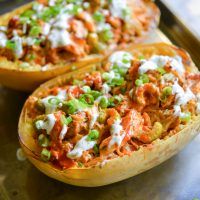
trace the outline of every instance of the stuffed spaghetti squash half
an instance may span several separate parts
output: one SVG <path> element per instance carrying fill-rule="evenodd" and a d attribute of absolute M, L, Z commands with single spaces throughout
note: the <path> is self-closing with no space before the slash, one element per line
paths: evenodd
<path fill-rule="evenodd" d="M 41 171 L 51 177 L 70 184 L 82 186 L 99 186 L 108 184 L 128 178 L 151 168 L 166 160 L 176 153 L 194 137 L 200 130 L 200 74 L 186 52 L 174 46 L 161 43 L 149 45 L 139 45 L 125 51 L 118 51 L 114 53 L 102 64 L 96 65 L 96 72 L 92 64 L 79 71 L 60 76 L 44 84 L 35 91 L 27 100 L 22 111 L 19 123 L 19 140 L 24 151 L 31 162 Z"/>
<path fill-rule="evenodd" d="M 6 86 L 20 90 L 25 90 L 30 91 L 44 81 L 63 73 L 100 60 L 108 54 L 118 48 L 122 48 L 133 43 L 141 42 L 144 38 L 151 30 L 156 28 L 159 20 L 159 11 L 155 4 L 149 0 L 119 0 L 103 1 L 97 0 L 93 1 L 79 0 L 38 0 L 30 4 L 24 6 L 0 17 L 0 82 Z"/>

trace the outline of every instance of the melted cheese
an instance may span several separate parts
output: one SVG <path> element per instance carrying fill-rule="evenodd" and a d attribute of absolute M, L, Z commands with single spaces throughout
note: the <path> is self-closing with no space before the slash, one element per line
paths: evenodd
<path fill-rule="evenodd" d="M 55 118 L 54 114 L 49 114 L 48 116 L 47 114 L 47 118 L 46 121 L 41 120 L 37 121 L 36 125 L 38 130 L 43 129 L 41 130 L 46 130 L 47 134 L 50 134 L 53 129 L 54 126 L 56 122 L 56 118 Z"/>
<path fill-rule="evenodd" d="M 87 140 L 88 136 L 87 134 L 86 136 L 82 137 L 76 144 L 73 150 L 67 154 L 67 157 L 73 159 L 80 158 L 82 156 L 83 152 L 93 148 L 96 143 L 96 141 L 89 141 Z"/>
<path fill-rule="evenodd" d="M 125 136 L 125 133 L 121 134 L 123 131 L 123 127 L 121 125 L 121 120 L 117 119 L 113 124 L 111 127 L 110 134 L 111 132 L 111 139 L 108 146 L 111 147 L 115 144 L 118 144 L 116 145 L 120 146 L 122 141 Z"/>

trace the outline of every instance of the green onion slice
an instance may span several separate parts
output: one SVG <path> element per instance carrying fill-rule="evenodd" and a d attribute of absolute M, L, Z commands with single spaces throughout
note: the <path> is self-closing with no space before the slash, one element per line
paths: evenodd
<path fill-rule="evenodd" d="M 96 130 L 91 130 L 88 135 L 87 140 L 89 141 L 93 141 L 98 139 L 99 137 L 99 132 Z"/>
<path fill-rule="evenodd" d="M 44 162 L 48 162 L 50 160 L 51 156 L 51 152 L 45 148 L 45 149 L 42 150 L 41 154 L 41 158 Z"/>

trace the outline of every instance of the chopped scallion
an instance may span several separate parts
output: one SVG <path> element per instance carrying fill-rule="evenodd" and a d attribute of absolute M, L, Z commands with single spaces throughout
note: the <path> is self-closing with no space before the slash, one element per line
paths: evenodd
<path fill-rule="evenodd" d="M 49 150 L 45 149 L 43 149 L 41 153 L 41 159 L 46 162 L 48 162 L 50 160 L 51 156 L 51 152 Z"/>
<path fill-rule="evenodd" d="M 99 137 L 99 132 L 96 130 L 91 130 L 88 135 L 87 140 L 89 141 L 93 141 L 98 139 Z"/>
<path fill-rule="evenodd" d="M 40 134 L 38 138 L 38 142 L 41 147 L 48 147 L 49 145 L 49 140 L 44 134 Z"/>

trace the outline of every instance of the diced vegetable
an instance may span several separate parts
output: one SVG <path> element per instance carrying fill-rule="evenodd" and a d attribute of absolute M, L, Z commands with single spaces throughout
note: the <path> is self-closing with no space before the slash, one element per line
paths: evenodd
<path fill-rule="evenodd" d="M 164 68 L 160 67 L 158 67 L 157 70 L 161 75 L 164 75 L 166 72 Z"/>
<path fill-rule="evenodd" d="M 48 162 L 50 160 L 51 156 L 51 152 L 49 150 L 45 149 L 43 149 L 41 153 L 41 158 L 44 162 Z"/>
<path fill-rule="evenodd" d="M 40 14 L 40 18 L 43 20 L 48 22 L 51 18 L 56 16 L 60 13 L 61 9 L 61 6 L 56 5 L 56 6 L 49 7 L 45 8 L 45 10 L 41 13 Z"/>
<path fill-rule="evenodd" d="M 48 99 L 48 103 L 51 105 L 57 105 L 62 101 L 57 97 L 53 97 Z"/>
<path fill-rule="evenodd" d="M 93 99 L 97 99 L 100 95 L 101 97 L 102 93 L 98 91 L 93 90 L 90 92 L 88 93 L 90 94 L 95 98 Z"/>
<path fill-rule="evenodd" d="M 107 29 L 103 31 L 100 33 L 100 38 L 103 42 L 107 42 L 111 40 L 113 37 L 113 32 L 111 30 Z"/>
<path fill-rule="evenodd" d="M 98 121 L 100 123 L 105 123 L 106 117 L 107 117 L 106 112 L 102 110 L 99 114 Z"/>
<path fill-rule="evenodd" d="M 149 82 L 149 79 L 147 74 L 143 74 L 141 75 L 140 75 L 139 79 L 136 79 L 135 84 L 136 86 L 140 86 L 144 84 Z"/>
<path fill-rule="evenodd" d="M 88 86 L 83 86 L 82 89 L 85 93 L 90 93 L 91 92 L 91 88 Z"/>
<path fill-rule="evenodd" d="M 93 16 L 93 17 L 95 20 L 95 21 L 99 22 L 103 22 L 105 20 L 103 14 L 98 11 L 96 11 Z"/>
<path fill-rule="evenodd" d="M 42 127 L 43 121 L 42 120 L 39 120 L 35 121 L 35 127 L 38 132 L 44 127 Z"/>
<path fill-rule="evenodd" d="M 109 107 L 114 107 L 122 101 L 121 97 L 120 97 L 116 95 L 116 96 L 111 97 L 109 100 Z"/>
<path fill-rule="evenodd" d="M 94 97 L 90 94 L 82 94 L 80 98 L 80 102 L 81 101 L 84 103 L 91 105 L 94 103 Z"/>
<path fill-rule="evenodd" d="M 143 81 L 139 79 L 136 79 L 135 84 L 136 86 L 140 86 L 143 85 Z"/>
<path fill-rule="evenodd" d="M 161 99 L 163 101 L 165 101 L 168 96 L 172 94 L 172 87 L 168 86 L 164 88 L 162 92 Z"/>
<path fill-rule="evenodd" d="M 41 32 L 41 27 L 39 26 L 33 26 L 31 29 L 29 34 L 31 35 L 29 36 L 37 37 Z"/>
<path fill-rule="evenodd" d="M 47 138 L 48 137 L 43 134 L 40 134 L 38 138 L 38 142 L 41 147 L 48 147 L 49 145 L 49 139 Z"/>
<path fill-rule="evenodd" d="M 191 113 L 189 112 L 187 112 L 183 114 L 180 118 L 182 122 L 189 122 L 191 118 Z"/>
<path fill-rule="evenodd" d="M 101 98 L 101 99 L 99 103 L 100 107 L 103 108 L 107 108 L 109 104 L 109 103 L 108 99 L 104 96 L 102 97 Z"/>
<path fill-rule="evenodd" d="M 96 143 L 93 148 L 93 149 L 95 153 L 95 154 L 99 154 L 99 147 Z"/>
<path fill-rule="evenodd" d="M 73 114 L 78 111 L 81 111 L 90 106 L 90 105 L 85 103 L 81 101 L 76 99 L 73 99 L 67 102 L 63 102 L 62 108 L 64 112 L 66 112 L 68 114 Z"/>
<path fill-rule="evenodd" d="M 31 18 L 35 13 L 35 11 L 31 10 L 27 10 L 21 14 L 20 17 L 24 17 Z"/>
<path fill-rule="evenodd" d="M 166 87 L 163 89 L 163 93 L 166 97 L 167 96 L 172 94 L 172 87 Z"/>
<path fill-rule="evenodd" d="M 88 135 L 87 140 L 90 141 L 97 140 L 99 137 L 99 132 L 96 130 L 91 130 Z"/>
<path fill-rule="evenodd" d="M 73 120 L 71 116 L 67 117 L 67 118 L 63 115 L 62 114 L 61 121 L 63 125 L 66 124 L 64 125 L 69 125 Z"/>
<path fill-rule="evenodd" d="M 13 50 L 15 50 L 17 47 L 15 42 L 10 40 L 7 40 L 6 44 L 6 48 Z"/>

